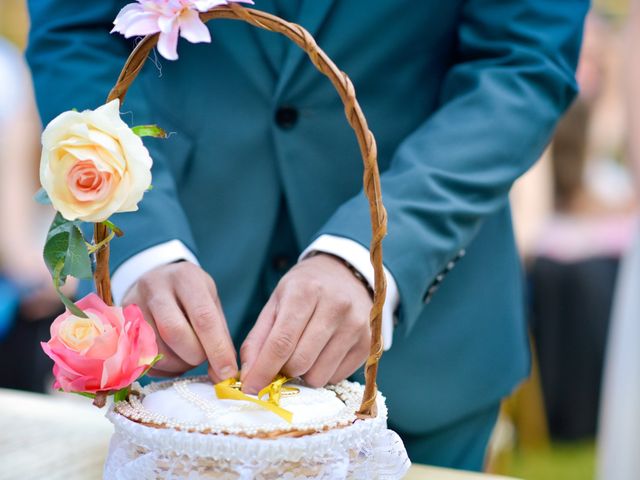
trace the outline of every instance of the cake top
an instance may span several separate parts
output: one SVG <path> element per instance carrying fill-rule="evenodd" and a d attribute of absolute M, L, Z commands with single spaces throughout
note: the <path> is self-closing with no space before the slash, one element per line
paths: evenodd
<path fill-rule="evenodd" d="M 339 384 L 316 389 L 293 382 L 287 384 L 288 388 L 280 400 L 279 406 L 292 414 L 291 423 L 271 411 L 251 402 L 242 400 L 219 399 L 211 382 L 205 377 L 194 377 L 151 384 L 133 391 L 128 400 L 117 403 L 114 408 L 116 412 L 138 423 L 154 427 L 184 431 L 217 434 L 232 434 L 249 437 L 296 436 L 320 432 L 349 425 L 355 421 L 355 416 L 362 394 L 362 386 L 356 383 L 344 381 Z"/>

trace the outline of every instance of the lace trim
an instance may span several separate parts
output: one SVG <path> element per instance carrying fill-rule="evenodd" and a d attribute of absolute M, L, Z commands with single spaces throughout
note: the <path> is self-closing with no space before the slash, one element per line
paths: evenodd
<path fill-rule="evenodd" d="M 125 438 L 132 443 L 151 451 L 183 454 L 191 457 L 220 458 L 253 458 L 263 461 L 295 461 L 312 457 L 325 457 L 340 452 L 361 449 L 372 439 L 386 431 L 386 408 L 383 400 L 378 398 L 378 417 L 372 419 L 358 420 L 346 427 L 300 437 L 281 437 L 276 439 L 264 438 L 250 438 L 234 435 L 191 432 L 182 430 L 150 428 L 130 420 L 116 412 L 112 406 L 106 417 L 114 424 L 117 434 Z"/>
<path fill-rule="evenodd" d="M 354 480 L 395 480 L 404 478 L 410 466 L 410 462 L 400 438 L 391 430 L 385 430 L 374 437 L 364 440 L 361 448 L 345 451 L 333 450 L 323 457 L 310 449 L 309 456 L 296 459 L 277 459 L 247 456 L 240 450 L 233 456 L 223 458 L 195 457 L 185 454 L 149 450 L 134 444 L 119 434 L 113 436 L 104 471 L 104 480 L 179 480 L 230 479 L 247 480 L 257 478 L 264 480 L 308 480 L 312 479 L 331 480 L 347 479 Z M 227 442 L 234 443 L 239 438 L 227 437 Z"/>

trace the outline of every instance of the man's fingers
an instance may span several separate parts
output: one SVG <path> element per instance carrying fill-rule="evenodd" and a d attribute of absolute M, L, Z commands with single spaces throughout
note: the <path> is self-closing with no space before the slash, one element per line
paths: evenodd
<path fill-rule="evenodd" d="M 322 387 L 328 383 L 347 356 L 355 342 L 347 337 L 339 335 L 334 335 L 322 351 L 314 364 L 308 372 L 302 377 L 309 386 L 317 388 Z"/>
<path fill-rule="evenodd" d="M 183 373 L 194 368 L 194 366 L 184 361 L 177 355 L 161 340 L 157 340 L 158 347 L 158 353 L 162 355 L 162 359 L 156 364 L 159 370 L 170 373 L 174 375 Z M 157 339 L 160 337 L 157 334 Z"/>
<path fill-rule="evenodd" d="M 179 357 L 165 342 L 159 332 L 156 324 L 156 320 L 148 309 L 140 306 L 144 319 L 150 324 L 154 331 L 156 336 L 156 342 L 158 346 L 158 352 L 164 357 L 154 366 L 154 370 L 164 373 L 156 376 L 169 376 L 183 373 L 193 368 L 193 365 L 189 364 Z"/>
<path fill-rule="evenodd" d="M 269 383 L 278 374 L 293 352 L 307 324 L 314 313 L 315 307 L 314 295 L 307 291 L 297 291 L 288 294 L 284 292 L 278 301 L 275 321 L 254 362 L 243 379 L 243 390 L 247 393 L 255 393 Z"/>
<path fill-rule="evenodd" d="M 337 324 L 333 322 L 326 323 L 324 316 L 327 312 L 323 312 L 320 304 L 316 309 L 311 319 L 307 325 L 293 353 L 282 369 L 283 373 L 291 377 L 298 377 L 308 372 L 317 360 L 324 348 L 328 343 L 334 334 L 337 328 Z"/>
<path fill-rule="evenodd" d="M 370 341 L 366 338 L 365 338 L 352 347 L 352 348 L 343 360 L 338 368 L 330 378 L 329 383 L 335 384 L 347 378 L 358 370 L 366 360 L 369 354 L 369 349 Z"/>
<path fill-rule="evenodd" d="M 276 309 L 276 302 L 274 297 L 272 296 L 263 308 L 250 332 L 248 334 L 240 348 L 241 374 L 241 380 L 243 381 L 254 362 L 258 354 L 262 348 L 275 321 Z"/>
<path fill-rule="evenodd" d="M 205 352 L 192 328 L 180 307 L 176 302 L 174 295 L 162 294 L 156 298 L 152 298 L 148 303 L 148 307 L 160 336 L 170 349 L 186 363 L 193 367 L 198 365 L 206 360 Z"/>
<path fill-rule="evenodd" d="M 221 307 L 220 307 L 214 281 L 200 268 L 187 262 L 182 262 L 162 266 L 144 275 L 125 296 L 124 304 L 135 303 L 142 309 L 146 319 L 153 327 L 156 333 L 159 350 L 165 357 L 153 368 L 153 373 L 158 375 L 183 373 L 206 360 L 210 362 L 215 373 L 214 380 L 220 380 L 237 374 L 237 366 L 235 352 Z"/>
<path fill-rule="evenodd" d="M 159 378 L 166 378 L 175 377 L 177 373 L 173 372 L 169 372 L 161 370 L 154 368 L 153 368 L 148 371 L 146 375 L 150 377 Z"/>
<path fill-rule="evenodd" d="M 214 372 L 214 381 L 219 381 L 237 375 L 237 364 L 235 352 L 226 323 L 224 316 L 216 300 L 212 295 L 208 285 L 202 282 L 202 277 L 188 277 L 176 285 L 177 293 L 181 304 Z"/>

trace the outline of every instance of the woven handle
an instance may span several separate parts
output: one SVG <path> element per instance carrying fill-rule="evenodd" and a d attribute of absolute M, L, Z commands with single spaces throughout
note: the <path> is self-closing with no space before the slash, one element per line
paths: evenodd
<path fill-rule="evenodd" d="M 235 3 L 228 6 L 218 7 L 199 15 L 204 22 L 217 18 L 241 20 L 260 28 L 282 34 L 294 42 L 305 51 L 312 62 L 319 71 L 330 79 L 344 104 L 346 118 L 353 129 L 358 141 L 364 164 L 364 189 L 369 202 L 372 228 L 372 237 L 370 247 L 370 255 L 375 274 L 374 296 L 373 305 L 370 313 L 371 349 L 365 368 L 365 377 L 366 383 L 361 406 L 357 413 L 360 418 L 376 417 L 376 380 L 378 363 L 382 353 L 381 319 L 386 290 L 386 283 L 383 268 L 381 242 L 386 233 L 386 213 L 382 203 L 377 157 L 376 142 L 356 98 L 352 82 L 344 72 L 340 71 L 328 56 L 320 49 L 311 35 L 301 26 L 287 22 L 275 16 L 259 11 L 242 7 Z M 118 99 L 123 102 L 128 89 L 141 70 L 150 52 L 158 41 L 158 33 L 146 37 L 139 43 L 129 57 L 118 79 L 117 83 L 110 93 L 107 101 Z M 109 254 L 108 246 L 97 253 L 95 279 L 97 292 L 106 303 L 112 304 L 108 264 Z M 94 233 L 95 241 L 100 243 L 107 235 L 107 228 L 96 223 Z"/>

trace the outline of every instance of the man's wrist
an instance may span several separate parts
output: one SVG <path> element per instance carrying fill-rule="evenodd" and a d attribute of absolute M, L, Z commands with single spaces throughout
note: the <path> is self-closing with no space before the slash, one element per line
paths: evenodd
<path fill-rule="evenodd" d="M 335 235 L 323 234 L 310 244 L 299 257 L 299 261 L 303 260 L 316 251 L 333 255 L 347 261 L 351 265 L 365 278 L 370 288 L 375 288 L 374 270 L 371 264 L 369 250 L 357 242 L 348 238 Z M 395 319 L 395 312 L 399 305 L 399 293 L 395 279 L 385 266 L 384 271 L 387 287 L 385 302 L 382 312 L 382 333 L 384 349 L 388 350 L 391 346 Z"/>
<path fill-rule="evenodd" d="M 349 270 L 355 279 L 361 283 L 368 293 L 372 301 L 374 297 L 374 290 L 365 277 L 349 262 L 343 258 L 337 255 L 330 253 L 317 250 L 312 250 L 314 251 L 309 252 L 305 259 L 313 258 L 318 255 L 323 255 L 328 256 L 335 259 Z"/>
<path fill-rule="evenodd" d="M 179 240 L 172 240 L 154 246 L 144 250 L 133 256 L 121 264 L 114 272 L 112 276 L 112 291 L 115 305 L 119 305 L 128 291 L 137 281 L 141 277 L 148 272 L 163 265 L 170 264 L 179 261 L 188 261 L 199 266 L 199 262 L 193 253 L 184 243 Z"/>

